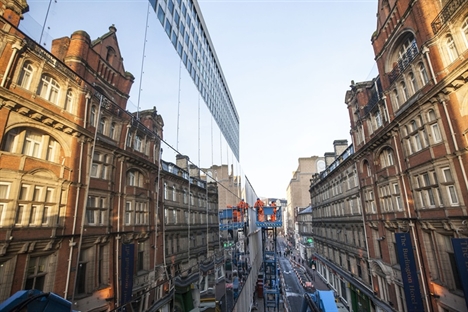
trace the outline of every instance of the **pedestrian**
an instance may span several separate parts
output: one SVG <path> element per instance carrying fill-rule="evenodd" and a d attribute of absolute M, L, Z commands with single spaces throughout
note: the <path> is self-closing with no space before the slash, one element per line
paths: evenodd
<path fill-rule="evenodd" d="M 234 296 L 234 300 L 236 299 L 238 295 L 239 285 L 239 276 L 238 278 L 237 273 L 236 271 L 233 275 L 233 280 L 232 284 Z"/>
<path fill-rule="evenodd" d="M 276 202 L 274 199 L 271 203 L 271 207 L 273 207 L 273 215 L 272 213 L 270 221 L 271 220 L 273 222 L 277 221 L 276 220 L 276 208 L 277 210 Z"/>
<path fill-rule="evenodd" d="M 257 210 L 257 220 L 260 222 L 265 222 L 265 218 L 263 209 L 264 205 L 263 201 L 261 201 L 258 197 L 257 200 L 254 205 L 254 209 L 255 207 Z"/>

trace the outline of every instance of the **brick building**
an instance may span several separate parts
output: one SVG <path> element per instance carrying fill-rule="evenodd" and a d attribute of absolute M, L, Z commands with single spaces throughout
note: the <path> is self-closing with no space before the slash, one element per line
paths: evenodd
<path fill-rule="evenodd" d="M 220 249 L 219 236 L 218 207 L 218 193 L 216 183 L 202 180 L 200 176 L 200 170 L 195 166 L 189 163 L 189 158 L 186 156 L 176 155 L 176 164 L 166 161 L 162 162 L 161 178 L 163 182 L 164 214 L 164 221 L 165 261 L 169 267 L 170 277 L 174 280 L 175 292 L 175 299 L 174 311 L 189 311 L 195 308 L 193 301 L 211 307 L 222 298 L 217 296 L 215 292 L 217 284 L 224 276 L 223 259 L 223 254 Z M 224 290 L 224 282 L 218 286 Z"/>
<path fill-rule="evenodd" d="M 466 307 L 460 279 L 454 259 L 454 253 L 451 240 L 455 238 L 466 238 L 468 234 L 466 201 L 468 197 L 467 169 L 468 159 L 468 104 L 466 98 L 467 89 L 465 82 L 468 75 L 468 18 L 466 14 L 468 7 L 467 1 L 379 1 L 377 16 L 377 28 L 372 38 L 379 75 L 371 81 L 352 84 L 346 95 L 361 189 L 369 249 L 369 261 L 373 291 L 379 299 L 390 304 L 397 311 L 411 310 L 416 306 L 427 311 L 466 311 Z M 401 247 L 401 238 L 410 240 L 414 250 L 414 261 L 409 257 L 408 261 L 413 262 L 418 273 L 411 282 L 416 294 L 413 304 L 408 296 L 408 275 L 403 270 Z"/>
<path fill-rule="evenodd" d="M 311 157 L 302 157 L 298 159 L 298 168 L 292 173 L 292 177 L 286 189 L 286 201 L 287 205 L 284 209 L 284 230 L 291 246 L 297 247 L 298 241 L 297 220 L 297 213 L 301 210 L 306 208 L 310 203 L 310 196 L 308 192 L 311 176 L 325 169 L 326 165 L 324 157 L 313 156 Z"/>
<path fill-rule="evenodd" d="M 348 251 L 351 245 L 343 249 L 338 227 L 350 220 L 348 216 L 321 213 L 324 198 L 345 196 L 345 191 L 334 192 L 334 187 L 346 189 L 345 179 L 336 179 L 336 186 L 325 187 L 329 180 L 347 168 L 341 164 L 311 183 L 312 218 L 313 230 L 304 225 L 305 231 L 313 231 L 318 259 L 325 267 L 322 274 L 332 286 L 337 275 L 349 282 L 349 296 L 343 297 L 346 289 L 334 286 L 343 301 L 355 311 L 467 311 L 461 273 L 456 264 L 454 246 L 455 239 L 466 239 L 468 235 L 467 199 L 468 195 L 468 105 L 466 80 L 468 76 L 468 3 L 464 1 L 393 1 L 379 0 L 377 15 L 377 27 L 371 38 L 379 75 L 370 81 L 352 82 L 345 98 L 350 119 L 354 153 L 352 157 L 357 175 L 361 203 L 366 246 L 361 241 L 362 256 Z M 341 265 L 343 252 L 362 263 Z M 338 204 L 338 211 L 344 207 L 350 203 L 343 202 Z M 325 221 L 335 225 L 322 229 Z"/>
<path fill-rule="evenodd" d="M 21 15 L 29 10 L 26 1 L 1 1 L 0 61 L 1 88 L 0 93 L 0 233 L 2 238 L 0 242 L 0 300 L 4 300 L 18 290 L 35 288 L 47 292 L 54 292 L 72 301 L 74 310 L 105 311 L 126 303 L 131 304 L 135 311 L 152 310 L 169 311 L 172 299 L 170 286 L 163 265 L 163 236 L 159 234 L 164 209 L 158 211 L 160 183 L 158 177 L 163 121 L 155 110 L 133 114 L 125 110 L 134 77 L 125 71 L 118 45 L 115 26 L 111 26 L 108 32 L 93 42 L 85 31 L 78 31 L 67 37 L 54 40 L 50 53 L 17 29 Z"/>

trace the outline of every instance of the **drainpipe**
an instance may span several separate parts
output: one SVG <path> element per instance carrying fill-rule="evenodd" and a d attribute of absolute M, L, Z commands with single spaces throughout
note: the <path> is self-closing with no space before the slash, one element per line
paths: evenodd
<path fill-rule="evenodd" d="M 121 210 L 124 205 L 122 205 L 122 199 L 123 195 L 122 191 L 123 183 L 122 185 L 123 173 L 123 165 L 125 158 L 121 156 L 120 165 L 119 188 L 119 198 L 117 210 L 118 215 L 117 220 L 117 229 L 116 246 L 115 263 L 117 264 L 116 271 L 116 307 L 120 306 L 120 286 L 119 279 L 120 277 L 119 272 L 119 268 L 118 266 L 120 257 L 119 256 L 119 250 L 121 237 L 120 233 L 121 231 L 120 226 L 122 221 L 121 218 Z M 125 151 L 127 147 L 127 143 L 128 135 L 130 130 L 131 124 L 128 124 L 126 132 L 124 146 Z M 124 227 L 125 222 L 124 221 L 122 227 L 125 231 L 125 225 Z"/>
<path fill-rule="evenodd" d="M 12 53 L 10 58 L 6 69 L 1 82 L 0 87 L 4 87 L 8 76 L 10 72 L 12 65 L 17 53 L 22 47 L 21 43 L 17 41 L 12 45 Z"/>
<path fill-rule="evenodd" d="M 191 230 L 191 198 L 192 200 L 191 191 L 190 172 L 189 161 L 187 156 L 186 159 L 186 167 L 188 174 L 188 192 L 189 196 L 188 205 L 188 254 L 188 258 L 189 268 L 190 266 L 190 257 L 191 239 L 191 234 L 190 236 Z"/>
<path fill-rule="evenodd" d="M 72 236 L 69 242 L 69 248 L 70 248 L 69 252 L 68 265 L 64 297 L 66 299 L 68 295 L 68 291 L 71 271 L 72 260 L 73 252 L 73 247 L 77 244 L 74 242 L 74 238 L 76 231 L 76 226 L 78 209 L 81 186 L 82 167 L 82 163 L 84 147 L 84 141 L 82 140 L 80 149 L 79 164 L 78 171 L 77 192 L 75 202 L 75 208 L 73 220 Z M 86 101 L 89 100 L 88 96 Z"/>
<path fill-rule="evenodd" d="M 450 117 L 449 119 L 449 114 L 447 108 L 447 104 L 444 99 L 440 99 L 441 102 L 446 116 L 446 120 L 448 121 L 449 127 L 454 145 L 455 153 L 457 153 L 459 149 L 455 136 L 452 123 Z M 457 157 L 459 161 L 466 188 L 468 189 L 468 181 L 466 173 L 461 156 L 458 153 Z"/>
<path fill-rule="evenodd" d="M 116 306 L 118 307 L 120 303 L 120 298 L 119 267 L 119 249 L 121 237 L 120 234 L 121 210 L 122 204 L 121 205 L 122 199 L 122 175 L 124 158 L 121 158 L 120 163 L 119 189 L 119 197 L 117 211 L 118 214 L 117 219 L 117 226 L 116 249 L 115 259 L 116 267 L 116 298 L 117 298 L 116 302 Z M 125 144 L 126 146 L 126 142 L 125 140 Z"/>
<path fill-rule="evenodd" d="M 362 198 L 360 198 L 361 202 L 361 211 L 363 224 L 364 232 L 364 239 L 366 247 L 367 255 L 368 260 L 369 258 L 369 249 L 367 237 L 367 232 L 366 227 L 365 216 L 364 209 L 365 211 L 365 206 L 362 205 Z M 360 184 L 360 181 L 361 180 L 357 179 L 358 185 L 357 185 L 359 189 L 363 189 L 362 188 Z M 356 175 L 358 171 L 357 170 L 356 163 L 355 165 Z M 372 283 L 372 278 L 371 280 L 371 285 Z"/>
<path fill-rule="evenodd" d="M 419 268 L 421 272 L 423 272 L 423 268 L 421 260 L 421 256 L 419 252 L 419 245 L 416 233 L 415 225 L 412 221 L 412 216 L 410 208 L 408 204 L 408 195 L 405 182 L 403 179 L 403 175 L 402 171 L 400 154 L 399 154 L 397 146 L 396 135 L 393 135 L 395 150 L 397 154 L 399 173 L 402 178 L 401 182 L 403 186 L 405 197 L 406 207 L 408 215 L 410 222 L 409 224 L 412 236 L 415 244 L 414 248 L 416 251 L 416 255 Z M 426 278 L 422 275 L 421 278 L 423 289 L 425 304 L 426 302 L 427 311 L 432 311 L 430 303 L 429 304 L 426 282 Z"/>
<path fill-rule="evenodd" d="M 90 174 L 92 166 L 93 159 L 97 138 L 97 126 L 95 129 L 92 147 L 90 155 L 90 158 L 88 170 L 86 178 L 86 185 L 84 199 L 84 203 L 86 203 L 82 206 L 86 209 L 82 212 L 81 225 L 80 236 L 77 257 L 77 261 L 76 265 L 78 266 L 81 253 L 81 250 L 83 239 L 84 230 L 86 217 L 87 199 L 89 192 L 89 187 L 91 176 Z M 97 121 L 101 120 L 100 119 L 101 110 L 103 99 L 103 95 L 99 94 L 100 99 L 99 101 L 99 105 L 97 117 Z M 75 273 L 74 284 L 76 288 L 76 284 L 78 275 L 78 268 Z M 74 303 L 75 294 L 77 289 L 74 289 L 71 300 L 72 304 Z"/>
<path fill-rule="evenodd" d="M 434 81 L 434 84 L 437 84 L 437 80 L 435 75 L 433 69 L 431 61 L 429 57 L 429 50 L 426 46 L 422 49 L 422 53 L 426 56 L 427 62 L 428 62 L 432 77 Z"/>

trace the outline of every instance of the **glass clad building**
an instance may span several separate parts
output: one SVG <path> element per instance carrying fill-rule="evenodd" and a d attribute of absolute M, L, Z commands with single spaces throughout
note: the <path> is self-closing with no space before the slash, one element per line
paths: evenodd
<path fill-rule="evenodd" d="M 197 0 L 149 0 L 158 18 L 191 77 L 235 156 L 239 161 L 239 117 L 218 60 L 201 13 Z"/>

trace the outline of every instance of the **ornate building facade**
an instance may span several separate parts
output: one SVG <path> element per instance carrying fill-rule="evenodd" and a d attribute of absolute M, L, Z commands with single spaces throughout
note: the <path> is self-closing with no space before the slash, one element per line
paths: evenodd
<path fill-rule="evenodd" d="M 78 31 L 67 37 L 54 40 L 50 52 L 18 30 L 21 15 L 28 10 L 26 1 L 1 1 L 0 64 L 1 85 L 0 118 L 0 231 L 2 238 L 0 242 L 0 300 L 4 300 L 20 289 L 37 289 L 47 292 L 53 292 L 71 301 L 75 310 L 105 311 L 124 305 L 131 305 L 134 311 L 168 311 L 172 309 L 174 289 L 165 270 L 162 228 L 163 212 L 160 194 L 159 166 L 163 121 L 155 110 L 132 114 L 125 110 L 134 77 L 124 69 L 114 25 L 98 40 L 91 40 L 86 32 Z"/>
<path fill-rule="evenodd" d="M 165 261 L 169 266 L 170 276 L 174 281 L 176 296 L 174 311 L 189 311 L 201 305 L 214 308 L 215 303 L 220 300 L 219 289 L 225 290 L 224 282 L 223 254 L 220 250 L 218 211 L 218 195 L 216 182 L 206 182 L 200 178 L 200 170 L 189 163 L 189 157 L 178 155 L 175 164 L 163 160 L 161 173 L 163 182 L 164 206 L 164 225 Z"/>
<path fill-rule="evenodd" d="M 284 206 L 284 231 L 290 246 L 296 248 L 298 243 L 297 219 L 297 215 L 299 211 L 306 208 L 310 203 L 310 197 L 307 191 L 310 185 L 310 180 L 311 176 L 325 169 L 326 165 L 324 157 L 313 156 L 311 157 L 302 157 L 298 159 L 298 168 L 295 170 L 286 190 L 286 206 Z"/>
<path fill-rule="evenodd" d="M 455 241 L 468 238 L 468 212 L 467 208 L 468 188 L 468 106 L 466 81 L 468 76 L 468 3 L 464 1 L 390 1 L 382 0 L 378 2 L 377 27 L 372 39 L 379 75 L 371 81 L 353 82 L 345 98 L 350 118 L 354 153 L 352 157 L 357 175 L 363 216 L 368 257 L 361 260 L 369 269 L 360 276 L 352 276 L 368 288 L 359 305 L 352 301 L 347 304 L 358 312 L 361 306 L 370 311 L 467 311 L 462 274 L 457 265 Z M 322 177 L 311 185 L 312 202 L 316 205 L 321 183 L 326 183 L 329 177 Z M 313 231 L 316 241 L 323 236 L 314 214 L 321 207 L 313 205 Z M 332 258 L 329 251 L 319 247 L 318 258 Z M 338 225 L 347 218 L 335 218 L 334 223 Z M 324 236 L 333 241 L 334 233 L 328 233 Z"/>

